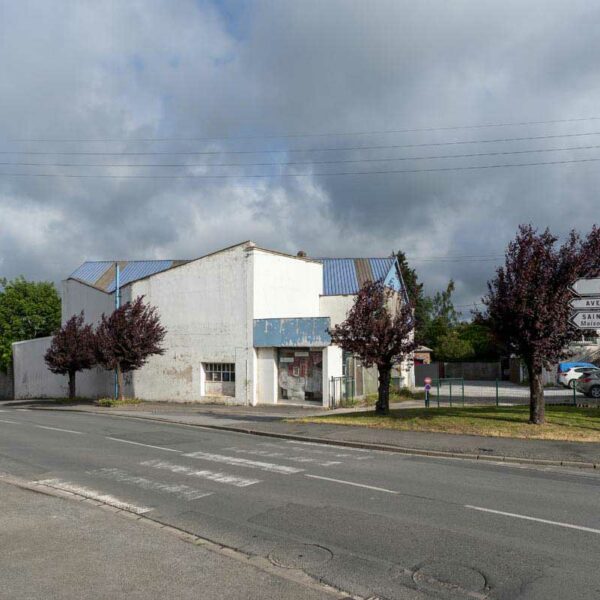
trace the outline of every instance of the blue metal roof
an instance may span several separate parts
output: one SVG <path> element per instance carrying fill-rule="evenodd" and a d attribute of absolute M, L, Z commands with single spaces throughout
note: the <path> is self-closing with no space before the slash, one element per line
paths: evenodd
<path fill-rule="evenodd" d="M 115 261 L 90 261 L 83 264 L 74 271 L 70 276 L 70 278 L 76 279 L 103 290 L 108 293 L 114 292 L 116 285 L 114 271 Z M 142 261 L 120 261 L 120 285 L 124 286 L 135 281 L 160 272 L 188 261 L 160 260 L 146 260 Z"/>
<path fill-rule="evenodd" d="M 357 294 L 364 280 L 383 281 L 400 292 L 400 283 L 395 271 L 395 257 L 387 258 L 368 258 L 364 259 L 344 258 L 317 258 L 323 265 L 323 295 L 348 295 Z M 358 272 L 362 267 L 362 273 Z"/>

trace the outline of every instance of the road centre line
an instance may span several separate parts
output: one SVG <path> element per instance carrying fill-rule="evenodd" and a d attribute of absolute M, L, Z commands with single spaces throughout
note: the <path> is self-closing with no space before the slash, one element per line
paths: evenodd
<path fill-rule="evenodd" d="M 106 435 L 105 438 L 111 440 L 119 442 L 131 444 L 156 449 L 173 452 L 180 453 L 184 452 L 181 450 L 173 449 L 159 446 L 151 445 L 123 439 L 111 437 Z"/>
<path fill-rule="evenodd" d="M 17 422 L 10 420 L 8 420 L 0 419 L 0 422 L 11 424 L 22 424 L 21 422 Z"/>
<path fill-rule="evenodd" d="M 397 491 L 391 490 L 384 488 L 353 482 L 321 476 L 309 474 L 305 474 L 305 477 L 322 480 L 363 488 L 392 494 L 396 495 L 400 493 Z"/>
<path fill-rule="evenodd" d="M 76 431 L 72 430 L 53 427 L 40 425 L 34 425 L 34 427 L 40 428 L 48 430 L 52 430 L 61 432 L 65 432 L 74 434 L 83 435 L 83 432 Z"/>
<path fill-rule="evenodd" d="M 470 505 L 464 505 L 465 508 L 479 511 L 526 520 L 563 527 L 598 534 L 600 534 L 600 529 L 596 529 L 563 522 L 555 521 L 508 512 L 491 509 Z"/>

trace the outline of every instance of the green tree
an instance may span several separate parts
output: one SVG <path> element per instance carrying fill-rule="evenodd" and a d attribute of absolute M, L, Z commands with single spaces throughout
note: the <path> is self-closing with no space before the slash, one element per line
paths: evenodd
<path fill-rule="evenodd" d="M 472 321 L 467 323 L 460 323 L 456 328 L 461 339 L 470 343 L 474 353 L 473 358 L 476 360 L 497 360 L 501 353 L 499 346 L 487 321 L 477 316 Z"/>
<path fill-rule="evenodd" d="M 423 327 L 423 342 L 425 345 L 435 349 L 442 337 L 447 335 L 451 330 L 457 326 L 459 322 L 458 316 L 453 304 L 452 297 L 455 287 L 453 280 L 450 280 L 445 290 L 436 292 L 433 297 L 426 297 L 424 303 L 426 314 L 425 321 Z"/>
<path fill-rule="evenodd" d="M 462 338 L 458 329 L 452 329 L 440 337 L 437 344 L 434 348 L 435 355 L 438 360 L 445 361 L 455 361 L 468 360 L 474 358 L 475 354 L 474 348 L 470 341 Z"/>
<path fill-rule="evenodd" d="M 400 270 L 406 289 L 408 297 L 412 305 L 415 323 L 415 340 L 418 345 L 425 345 L 425 327 L 429 319 L 430 301 L 424 294 L 423 288 L 423 284 L 419 282 L 417 273 L 415 269 L 409 266 L 405 253 L 402 250 L 395 253 L 399 266 Z"/>
<path fill-rule="evenodd" d="M 60 327 L 61 313 L 60 298 L 53 283 L 27 281 L 21 276 L 10 281 L 0 278 L 0 370 L 7 373 L 12 362 L 12 343 L 28 339 L 43 337 L 51 335 Z"/>

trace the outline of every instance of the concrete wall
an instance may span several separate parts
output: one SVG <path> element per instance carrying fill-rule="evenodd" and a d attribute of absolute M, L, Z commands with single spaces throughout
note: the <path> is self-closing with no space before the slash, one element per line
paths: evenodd
<path fill-rule="evenodd" d="M 323 268 L 321 263 L 314 262 L 299 258 L 284 256 L 261 250 L 256 248 L 252 253 L 253 261 L 253 319 L 274 318 L 313 317 L 319 316 L 319 297 L 322 293 L 323 279 Z"/>
<path fill-rule="evenodd" d="M 247 388 L 252 379 L 253 353 L 248 334 L 252 327 L 248 328 L 247 282 L 249 254 L 244 247 L 239 246 L 203 258 L 129 285 L 131 299 L 144 295 L 147 302 L 157 307 L 161 320 L 167 331 L 164 345 L 168 349 L 164 355 L 151 357 L 147 364 L 132 375 L 132 393 L 137 397 L 149 400 L 195 401 L 215 399 L 207 395 L 203 380 L 202 363 L 211 362 L 236 363 L 235 398 L 221 397 L 222 401 L 244 404 L 251 401 L 252 391 Z"/>
<path fill-rule="evenodd" d="M 323 406 L 330 406 L 332 401 L 330 391 L 330 379 L 333 377 L 341 377 L 343 374 L 343 353 L 342 349 L 336 346 L 329 346 L 323 349 Z"/>
<path fill-rule="evenodd" d="M 278 375 L 277 352 L 277 348 L 257 348 L 257 397 L 259 402 L 265 404 L 273 404 L 277 403 L 278 397 Z"/>
<path fill-rule="evenodd" d="M 61 305 L 62 319 L 63 324 L 74 315 L 79 314 L 83 309 L 86 323 L 98 323 L 103 313 L 110 314 L 114 309 L 114 295 L 103 292 L 88 285 L 72 280 L 66 280 L 62 282 L 62 301 Z"/>
<path fill-rule="evenodd" d="M 59 398 L 68 396 L 68 377 L 54 374 L 48 370 L 44 360 L 44 356 L 51 342 L 51 336 L 19 342 L 13 344 L 14 378 L 14 399 L 35 398 Z M 81 397 L 96 398 L 112 395 L 113 391 L 113 374 L 98 368 L 78 373 L 76 377 L 76 394 Z"/>
<path fill-rule="evenodd" d="M 321 296 L 319 300 L 319 315 L 325 317 L 330 317 L 331 326 L 333 327 L 344 321 L 346 319 L 348 311 L 352 308 L 356 297 L 353 295 L 338 295 L 334 296 Z"/>
<path fill-rule="evenodd" d="M 12 399 L 14 396 L 13 382 L 13 378 L 12 369 L 9 369 L 9 373 L 4 373 L 0 371 L 0 400 Z"/>

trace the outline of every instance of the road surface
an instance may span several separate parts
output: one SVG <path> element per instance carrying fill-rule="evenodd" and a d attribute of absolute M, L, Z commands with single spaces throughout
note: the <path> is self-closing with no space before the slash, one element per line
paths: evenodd
<path fill-rule="evenodd" d="M 364 598 L 470 598 L 585 599 L 600 598 L 600 476 L 595 471 L 524 467 L 421 457 L 312 444 L 163 423 L 91 414 L 39 411 L 5 407 L 0 410 L 0 471 L 49 487 L 95 497 L 254 556 L 267 557 L 274 565 L 302 569 L 316 580 Z"/>

